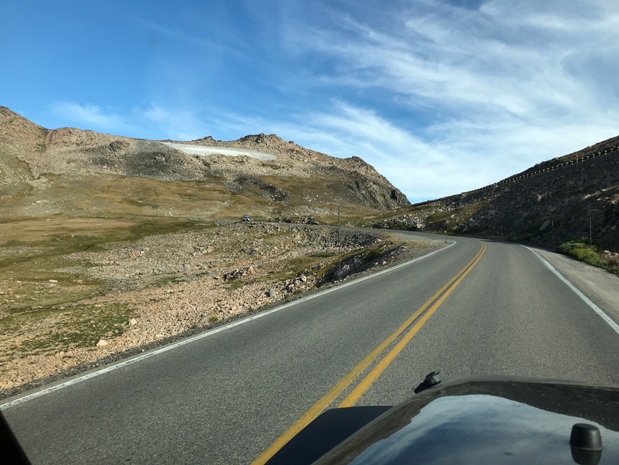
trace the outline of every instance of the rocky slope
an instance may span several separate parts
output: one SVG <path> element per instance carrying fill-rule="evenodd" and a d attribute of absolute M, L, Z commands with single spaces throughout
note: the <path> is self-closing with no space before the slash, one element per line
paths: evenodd
<path fill-rule="evenodd" d="M 25 245 L 0 248 L 0 398 L 13 394 L 34 381 L 38 384 L 50 381 L 49 375 L 74 373 L 213 326 L 297 297 L 332 283 L 419 256 L 441 247 L 443 243 L 400 242 L 391 236 L 377 232 L 332 227 L 288 224 L 223 222 L 194 230 L 147 236 L 134 240 L 100 243 L 97 247 L 67 248 L 56 240 L 34 247 Z M 46 230 L 53 231 L 52 223 Z"/>
<path fill-rule="evenodd" d="M 34 204 L 41 200 L 59 203 L 55 209 L 51 205 L 47 213 L 73 211 L 79 215 L 87 214 L 90 207 L 98 211 L 106 210 L 106 201 L 118 204 L 137 204 L 135 214 L 152 214 L 153 209 L 182 210 L 189 202 L 165 204 L 168 196 L 161 192 L 156 206 L 149 204 L 139 205 L 139 200 L 125 196 L 124 180 L 131 178 L 162 182 L 191 182 L 200 191 L 200 201 L 210 201 L 209 214 L 222 217 L 238 215 L 233 204 L 240 205 L 254 216 L 333 215 L 338 206 L 353 211 L 386 211 L 409 205 L 405 196 L 373 168 L 358 157 L 339 159 L 286 142 L 274 135 L 256 135 L 229 142 L 217 141 L 209 137 L 191 142 L 194 146 L 231 147 L 257 150 L 274 156 L 274 160 L 261 160 L 246 156 L 234 157 L 219 155 L 200 156 L 186 154 L 159 141 L 132 139 L 72 128 L 48 130 L 33 123 L 4 107 L 0 107 L 0 197 L 17 193 L 28 194 L 27 198 L 13 199 L 14 209 L 11 216 L 30 216 L 35 214 Z M 50 187 L 50 182 L 56 187 L 64 179 L 67 190 L 86 198 L 98 189 L 102 191 L 101 180 L 106 179 L 105 191 L 116 190 L 117 198 L 101 198 L 98 206 L 85 206 Z M 164 191 L 171 186 L 151 183 L 149 188 Z M 46 198 L 38 198 L 36 193 L 47 188 Z M 118 211 L 116 206 L 110 206 L 109 211 Z M 77 180 L 88 181 L 83 187 Z M 175 217 L 183 213 L 175 211 Z"/>
<path fill-rule="evenodd" d="M 405 213 L 381 222 L 378 226 L 449 232 L 495 238 L 553 246 L 572 240 L 591 237 L 593 243 L 614 251 L 619 250 L 619 137 L 615 137 L 571 154 L 544 162 L 500 182 L 474 191 L 414 205 Z"/>

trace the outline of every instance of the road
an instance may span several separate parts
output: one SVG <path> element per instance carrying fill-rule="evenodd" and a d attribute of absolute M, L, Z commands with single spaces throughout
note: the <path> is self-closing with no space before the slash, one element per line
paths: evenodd
<path fill-rule="evenodd" d="M 326 406 L 351 405 L 394 405 L 407 397 L 428 372 L 440 367 L 446 380 L 475 375 L 515 375 L 619 385 L 619 334 L 527 249 L 518 245 L 457 238 L 453 245 L 437 253 L 394 270 L 298 302 L 283 309 L 237 324 L 174 348 L 138 360 L 86 380 L 77 379 L 69 386 L 8 406 L 6 400 L 2 410 L 34 464 L 128 463 L 225 464 L 262 463 L 277 447 L 269 448 L 282 434 L 294 432 Z M 610 280 L 611 291 L 619 302 L 619 284 Z"/>

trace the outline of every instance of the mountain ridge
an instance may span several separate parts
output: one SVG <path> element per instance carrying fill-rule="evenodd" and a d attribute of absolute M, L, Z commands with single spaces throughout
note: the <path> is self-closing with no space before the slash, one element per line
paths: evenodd
<path fill-rule="evenodd" d="M 108 177 L 152 179 L 163 182 L 200 182 L 203 190 L 211 189 L 220 204 L 216 216 L 225 217 L 226 204 L 232 202 L 234 196 L 243 195 L 243 205 L 256 204 L 252 213 L 258 216 L 333 215 L 339 206 L 350 211 L 367 210 L 369 214 L 392 210 L 410 205 L 404 194 L 400 191 L 370 165 L 358 157 L 340 159 L 287 142 L 275 135 L 258 134 L 245 136 L 235 141 L 217 141 L 210 136 L 193 141 L 173 141 L 180 144 L 197 145 L 213 147 L 233 147 L 257 150 L 274 155 L 275 160 L 259 160 L 244 156 L 236 157 L 215 154 L 206 156 L 190 155 L 158 141 L 117 136 L 76 128 L 45 129 L 5 107 L 0 107 L 0 169 L 4 175 L 3 185 L 12 185 L 13 189 L 4 189 L 0 194 L 41 188 L 41 181 L 60 176 L 66 180 L 79 178 Z M 164 191 L 170 186 L 158 186 Z"/>

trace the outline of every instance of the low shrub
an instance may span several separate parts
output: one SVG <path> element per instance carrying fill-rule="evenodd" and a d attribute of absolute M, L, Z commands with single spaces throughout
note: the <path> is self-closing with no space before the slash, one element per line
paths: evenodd
<path fill-rule="evenodd" d="M 575 240 L 564 243 L 557 247 L 557 251 L 561 253 L 572 257 L 582 262 L 590 264 L 590 265 L 602 268 L 619 275 L 619 266 L 613 261 L 606 257 L 598 250 L 596 246 L 587 243 L 583 239 L 579 240 Z"/>

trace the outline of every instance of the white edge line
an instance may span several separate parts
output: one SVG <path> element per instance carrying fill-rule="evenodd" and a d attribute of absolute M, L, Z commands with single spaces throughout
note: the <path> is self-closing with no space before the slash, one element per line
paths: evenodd
<path fill-rule="evenodd" d="M 522 246 L 537 256 L 540 261 L 554 274 L 562 281 L 579 297 L 601 317 L 618 335 L 619 333 L 619 325 L 577 288 L 566 278 L 550 264 L 550 263 L 534 250 L 526 246 Z"/>
<path fill-rule="evenodd" d="M 116 370 L 204 338 L 212 336 L 216 334 L 285 309 L 292 306 L 359 283 L 396 270 L 445 250 L 454 245 L 456 241 L 451 241 L 449 245 L 436 250 L 420 257 L 372 274 L 296 300 L 257 314 L 199 334 L 145 353 L 105 367 L 46 388 L 23 396 L 0 405 L 0 410 L 5 410 L 29 401 L 82 382 Z"/>

